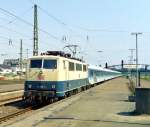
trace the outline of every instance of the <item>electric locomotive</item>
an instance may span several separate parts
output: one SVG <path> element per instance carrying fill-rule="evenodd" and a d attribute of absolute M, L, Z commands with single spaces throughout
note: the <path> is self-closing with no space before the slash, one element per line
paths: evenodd
<path fill-rule="evenodd" d="M 80 91 L 83 89 L 89 84 L 88 79 L 88 68 L 86 63 L 79 59 L 73 58 L 72 58 L 70 54 L 65 54 L 64 52 L 58 51 L 48 51 L 45 53 L 43 53 L 39 56 L 35 56 L 31 57 L 28 61 L 27 68 L 27 78 L 25 82 L 24 93 L 24 99 L 28 99 L 31 101 L 46 101 L 53 98 L 63 98 L 70 95 Z"/>

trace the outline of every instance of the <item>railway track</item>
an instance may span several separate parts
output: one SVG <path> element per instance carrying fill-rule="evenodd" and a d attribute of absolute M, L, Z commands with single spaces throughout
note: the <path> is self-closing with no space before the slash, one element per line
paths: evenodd
<path fill-rule="evenodd" d="M 20 91 L 24 89 L 16 89 L 14 90 L 6 90 L 0 91 L 0 95 L 2 93 L 6 93 L 11 92 Z"/>
<path fill-rule="evenodd" d="M 6 104 L 6 103 L 10 103 L 16 101 L 21 100 L 23 95 L 23 90 L 19 91 L 21 90 L 17 91 L 19 90 L 15 91 L 7 92 L 0 93 L 0 106 Z"/>
<path fill-rule="evenodd" d="M 57 102 L 62 103 L 60 102 L 65 101 L 73 97 L 74 95 L 73 96 L 68 97 L 64 99 L 60 100 L 57 99 L 50 103 L 48 103 L 40 105 L 29 106 L 23 109 L 19 109 L 19 111 L 17 110 L 18 111 L 14 111 L 8 114 L 9 115 L 5 115 L 1 117 L 0 118 L 0 124 L 3 122 L 5 122 L 9 120 L 10 119 L 14 118 L 27 112 L 29 112 L 43 107 L 50 104 L 55 104 L 55 102 Z M 77 96 L 83 93 L 82 91 L 81 93 L 75 94 L 75 97 L 76 96 Z M 16 102 L 11 102 L 10 104 L 9 103 L 5 105 L 10 105 L 11 105 L 11 103 L 15 103 Z M 88 92 L 86 91 L 88 90 L 84 91 L 84 92 Z M 3 106 L 5 106 L 4 104 Z"/>
<path fill-rule="evenodd" d="M 7 114 L 8 113 L 4 114 L 2 115 L 4 116 L 0 116 L 0 124 L 3 122 L 5 122 L 10 119 L 13 118 L 17 117 L 18 116 L 27 112 L 29 112 L 35 110 L 36 110 L 50 104 L 56 103 L 55 102 L 59 100 L 54 100 L 53 103 L 49 103 L 39 104 L 32 105 L 23 100 L 19 100 L 19 101 L 10 102 L 2 105 L 1 103 L 0 107 L 1 107 L 5 108 L 3 112 L 7 111 L 8 108 L 12 110 L 12 111 Z M 15 111 L 13 111 L 14 109 L 12 108 L 16 107 L 13 105 L 18 105 L 18 108 L 15 109 Z"/>
<path fill-rule="evenodd" d="M 13 113 L 11 113 L 8 115 L 1 117 L 0 118 L 0 123 L 7 121 L 9 119 L 13 118 L 17 116 L 25 113 L 32 110 L 33 107 L 31 106 L 32 107 L 28 107 L 24 109 L 17 111 Z"/>
<path fill-rule="evenodd" d="M 22 96 L 18 96 L 18 97 L 11 98 L 0 101 L 0 106 L 3 105 L 7 104 L 8 103 L 14 102 L 22 99 Z"/>
<path fill-rule="evenodd" d="M 29 105 L 29 104 L 25 102 L 27 101 L 21 100 L 17 100 L 13 101 L 13 100 L 10 102 L 2 104 L 1 102 L 0 107 L 0 123 L 5 122 L 10 119 L 25 113 L 32 110 L 35 106 L 36 105 L 32 106 L 34 105 Z"/>

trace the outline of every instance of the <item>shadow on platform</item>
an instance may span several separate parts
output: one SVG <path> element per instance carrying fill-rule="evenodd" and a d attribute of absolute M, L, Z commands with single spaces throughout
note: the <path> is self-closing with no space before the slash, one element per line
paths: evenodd
<path fill-rule="evenodd" d="M 139 116 L 141 114 L 137 113 L 134 109 L 134 111 L 128 112 L 123 112 L 117 113 L 118 115 L 125 116 Z"/>

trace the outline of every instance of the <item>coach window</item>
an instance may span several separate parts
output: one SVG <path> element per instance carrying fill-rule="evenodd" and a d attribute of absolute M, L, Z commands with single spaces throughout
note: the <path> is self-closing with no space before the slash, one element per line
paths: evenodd
<path fill-rule="evenodd" d="M 44 60 L 43 67 L 45 69 L 56 69 L 57 67 L 57 61 L 55 60 Z"/>
<path fill-rule="evenodd" d="M 87 71 L 87 66 L 85 65 L 83 65 L 83 71 Z"/>
<path fill-rule="evenodd" d="M 37 59 L 35 60 L 31 60 L 30 65 L 31 68 L 41 68 L 42 66 L 42 59 Z"/>
<path fill-rule="evenodd" d="M 74 63 L 70 62 L 69 63 L 69 71 L 74 71 Z"/>
<path fill-rule="evenodd" d="M 80 64 L 76 64 L 76 70 L 78 71 L 82 71 L 82 65 Z"/>
<path fill-rule="evenodd" d="M 93 71 L 93 70 L 88 71 L 91 73 L 89 73 L 90 77 L 93 77 L 94 72 Z"/>

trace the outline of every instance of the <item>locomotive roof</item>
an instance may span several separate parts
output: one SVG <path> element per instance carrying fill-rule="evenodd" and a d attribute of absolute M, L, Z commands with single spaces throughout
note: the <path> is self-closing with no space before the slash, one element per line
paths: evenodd
<path fill-rule="evenodd" d="M 33 56 L 28 59 L 35 59 L 42 58 L 40 59 L 45 58 L 56 58 L 56 59 L 60 58 L 68 60 L 73 62 L 77 62 L 86 64 L 86 62 L 76 59 L 72 58 L 65 57 L 57 55 L 41 55 L 37 56 Z"/>
<path fill-rule="evenodd" d="M 46 57 L 55 57 L 59 58 L 60 57 L 72 60 L 78 61 L 84 63 L 85 63 L 82 59 L 73 57 L 72 58 L 71 54 L 63 52 L 64 51 L 47 51 L 43 53 L 40 54 L 42 55 L 31 57 L 34 58 L 39 58 L 39 57 L 43 58 L 43 56 Z"/>

